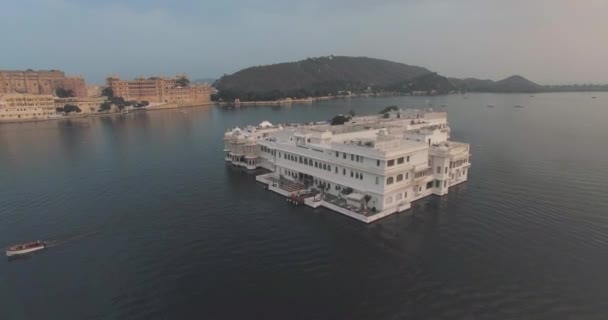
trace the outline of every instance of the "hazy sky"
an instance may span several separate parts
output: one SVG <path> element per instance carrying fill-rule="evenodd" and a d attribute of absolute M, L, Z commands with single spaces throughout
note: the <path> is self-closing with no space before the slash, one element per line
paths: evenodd
<path fill-rule="evenodd" d="M 447 76 L 500 79 L 513 74 L 519 74 L 543 84 L 579 82 L 608 83 L 608 0 L 322 0 L 292 1 L 268 0 L 225 0 L 207 1 L 183 0 L 3 0 L 0 12 L 0 69 L 61 69 L 71 74 L 83 74 L 89 81 L 102 82 L 107 74 L 119 74 L 124 77 L 161 74 L 170 75 L 184 71 L 193 78 L 216 77 L 250 66 L 300 60 L 309 57 L 329 55 L 367 56 L 423 66 Z"/>

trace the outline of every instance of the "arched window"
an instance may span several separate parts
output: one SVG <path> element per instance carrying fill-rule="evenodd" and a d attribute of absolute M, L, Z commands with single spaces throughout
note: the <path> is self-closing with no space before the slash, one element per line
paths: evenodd
<path fill-rule="evenodd" d="M 394 179 L 393 177 L 389 177 L 388 179 L 387 177 L 387 181 L 386 184 L 389 185 L 393 184 L 394 183 Z"/>

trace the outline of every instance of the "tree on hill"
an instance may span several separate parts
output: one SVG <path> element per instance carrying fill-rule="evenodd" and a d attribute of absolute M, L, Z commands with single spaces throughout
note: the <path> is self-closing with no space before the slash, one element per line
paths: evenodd
<path fill-rule="evenodd" d="M 114 93 L 112 88 L 111 87 L 107 87 L 103 89 L 102 88 L 101 95 L 109 98 L 113 98 L 114 97 Z"/>
<path fill-rule="evenodd" d="M 70 89 L 58 88 L 55 91 L 55 95 L 60 98 L 64 98 L 73 97 L 75 96 L 73 90 Z"/>

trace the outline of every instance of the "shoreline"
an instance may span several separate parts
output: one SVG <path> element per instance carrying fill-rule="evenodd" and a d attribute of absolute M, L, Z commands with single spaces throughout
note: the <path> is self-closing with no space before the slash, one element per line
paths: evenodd
<path fill-rule="evenodd" d="M 440 94 L 424 94 L 392 93 L 382 93 L 356 94 L 337 96 L 331 96 L 313 97 L 306 99 L 290 99 L 278 100 L 256 101 L 224 102 L 216 101 L 212 102 L 221 107 L 231 107 L 265 105 L 279 105 L 302 104 L 310 104 L 321 101 L 358 98 L 369 98 L 392 97 L 406 96 L 419 97 L 431 97 L 455 95 L 480 94 L 502 94 L 515 95 L 519 94 L 524 95 L 529 95 L 557 93 L 597 93 L 608 92 L 608 91 L 552 91 L 530 92 L 496 92 L 474 91 L 470 91 L 466 92 L 455 92 Z"/>
<path fill-rule="evenodd" d="M 393 93 L 377 94 L 353 94 L 349 95 L 327 96 L 313 97 L 305 99 L 288 99 L 278 100 L 256 101 L 225 102 L 220 102 L 216 101 L 215 103 L 222 107 L 226 106 L 257 105 L 278 105 L 301 104 L 311 104 L 315 102 L 341 99 L 364 98 L 373 97 L 404 96 L 404 94 Z"/>
<path fill-rule="evenodd" d="M 77 114 L 73 116 L 68 116 L 53 118 L 36 118 L 4 120 L 0 120 L 0 124 L 19 123 L 42 122 L 47 121 L 68 120 L 85 118 L 102 117 L 106 116 L 123 115 L 121 111 L 115 112 L 105 112 Z M 175 109 L 186 108 L 191 107 L 208 106 L 216 104 L 211 102 L 206 104 L 195 104 L 179 105 L 174 103 L 164 104 L 152 107 L 129 111 L 127 114 L 134 112 L 147 112 L 160 110 Z"/>

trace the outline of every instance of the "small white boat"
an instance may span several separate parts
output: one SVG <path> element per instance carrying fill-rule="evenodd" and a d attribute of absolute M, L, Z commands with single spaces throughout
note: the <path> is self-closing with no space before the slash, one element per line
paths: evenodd
<path fill-rule="evenodd" d="M 38 240 L 33 242 L 18 244 L 7 248 L 6 251 L 6 256 L 12 256 L 25 254 L 44 249 L 48 246 L 43 242 Z"/>

